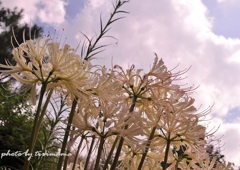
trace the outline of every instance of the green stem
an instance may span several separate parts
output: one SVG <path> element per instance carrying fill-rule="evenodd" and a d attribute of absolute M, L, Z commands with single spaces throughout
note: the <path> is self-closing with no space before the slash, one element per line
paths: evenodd
<path fill-rule="evenodd" d="M 74 162 L 72 170 L 74 170 L 76 166 L 77 160 L 80 150 L 81 147 L 84 139 L 85 137 L 82 135 L 81 141 L 80 141 L 77 152 L 76 151 L 76 155 L 74 159 Z"/>
<path fill-rule="evenodd" d="M 88 154 L 85 164 L 84 170 L 87 170 L 88 168 L 88 163 L 89 163 L 92 151 L 95 141 L 95 137 L 96 139 L 95 134 L 92 139 L 92 140 Z"/>
<path fill-rule="evenodd" d="M 29 151 L 28 151 L 31 156 L 33 153 L 33 152 L 35 145 L 36 141 L 35 141 L 37 134 L 35 134 L 37 127 L 37 125 L 39 118 L 41 110 L 41 108 L 43 100 L 44 95 L 47 87 L 47 83 L 43 83 L 41 88 L 39 101 L 38 104 L 35 117 L 34 120 L 33 128 L 32 130 L 30 142 L 29 147 Z M 23 169 L 26 170 L 30 169 L 29 168 L 30 163 L 30 159 L 28 159 L 28 156 L 25 160 Z"/>
<path fill-rule="evenodd" d="M 141 170 L 145 159 L 149 150 L 151 143 L 152 140 L 154 136 L 157 126 L 154 126 L 149 137 L 148 142 L 145 148 L 144 153 L 139 164 L 138 169 L 139 170 Z"/>
<path fill-rule="evenodd" d="M 66 170 L 67 169 L 68 157 L 69 159 L 68 155 L 65 159 L 64 162 L 63 170 Z M 66 153 L 67 153 L 67 155 L 71 152 L 69 150 L 68 149 Z"/>
<path fill-rule="evenodd" d="M 115 170 L 117 166 L 118 161 L 121 151 L 124 141 L 124 138 L 121 136 L 117 150 L 115 156 L 113 163 L 110 170 Z M 133 98 L 132 103 L 132 104 L 129 110 L 129 114 L 130 114 L 133 112 L 135 105 L 136 102 L 138 97 L 136 94 Z M 128 127 L 128 125 L 125 125 L 123 129 L 125 129 L 125 131 Z M 130 118 L 131 115 L 128 117 Z"/>
<path fill-rule="evenodd" d="M 46 112 L 47 107 L 50 101 L 51 97 L 53 93 L 53 89 L 51 89 L 48 95 L 44 105 L 41 111 L 40 117 L 39 117 L 36 128 L 34 134 L 35 134 L 34 139 L 34 140 L 33 144 L 36 145 L 37 139 L 42 123 L 44 116 Z M 43 157 L 42 155 L 40 159 L 38 162 L 40 164 Z M 45 151 L 45 150 L 46 149 L 42 150 Z"/>
<path fill-rule="evenodd" d="M 84 59 L 87 60 L 91 58 L 94 54 L 91 53 L 95 51 L 100 48 L 104 46 L 97 46 L 97 45 L 101 38 L 103 38 L 106 33 L 108 32 L 109 28 L 110 25 L 114 22 L 124 17 L 121 17 L 114 19 L 114 16 L 118 13 L 128 13 L 123 11 L 118 11 L 118 10 L 123 4 L 127 2 L 128 1 L 124 1 L 118 0 L 115 7 L 114 6 L 114 10 L 111 14 L 110 17 L 107 22 L 105 26 L 103 28 L 102 24 L 102 20 L 99 21 L 101 21 L 100 25 L 101 23 L 101 28 L 100 33 L 94 42 L 92 43 L 93 42 L 89 40 L 89 44 L 90 43 L 87 49 L 86 55 L 85 55 Z"/>
<path fill-rule="evenodd" d="M 178 170 L 178 166 L 179 162 L 178 160 L 175 166 L 175 170 Z"/>
<path fill-rule="evenodd" d="M 42 123 L 44 116 L 46 112 L 47 107 L 50 101 L 51 97 L 53 93 L 53 89 L 51 89 L 46 100 L 44 105 L 41 111 L 41 113 L 37 123 L 37 126 L 36 126 L 34 134 L 35 134 L 33 143 L 35 146 L 37 139 L 37 137 L 39 133 Z"/>
<path fill-rule="evenodd" d="M 113 152 L 117 143 L 119 139 L 119 136 L 117 136 L 115 140 L 109 153 L 107 159 L 103 168 L 103 170 L 106 170 L 108 168 L 108 164 L 110 160 L 112 157 Z"/>
<path fill-rule="evenodd" d="M 98 150 L 97 157 L 94 170 L 98 170 L 101 156 L 104 144 L 105 140 L 104 136 L 101 136 L 100 141 L 100 142 Z"/>
<path fill-rule="evenodd" d="M 36 133 L 38 134 L 39 130 L 41 126 L 42 122 L 43 119 L 48 105 L 50 101 L 51 97 L 53 93 L 53 89 L 51 89 L 46 100 L 41 112 L 41 114 L 37 123 Z"/>
<path fill-rule="evenodd" d="M 168 155 L 170 147 L 171 139 L 170 140 L 170 135 L 169 133 L 167 140 L 167 144 L 165 153 L 163 166 L 163 170 L 166 170 L 167 169 L 167 165 Z"/>
<path fill-rule="evenodd" d="M 123 145 L 124 139 L 125 138 L 121 137 L 119 143 L 115 156 L 113 163 L 110 170 L 115 170 L 117 166 L 118 161 L 121 151 Z"/>
<path fill-rule="evenodd" d="M 73 101 L 72 106 L 69 117 L 67 126 L 66 128 L 64 137 L 62 145 L 61 152 L 60 152 L 61 154 L 65 153 L 65 151 L 67 143 L 68 138 L 70 131 L 71 126 L 75 111 L 77 104 L 77 100 L 79 99 L 75 98 Z M 59 158 L 57 169 L 57 170 L 61 170 L 62 168 L 63 161 L 64 159 L 64 155 L 61 155 Z"/>

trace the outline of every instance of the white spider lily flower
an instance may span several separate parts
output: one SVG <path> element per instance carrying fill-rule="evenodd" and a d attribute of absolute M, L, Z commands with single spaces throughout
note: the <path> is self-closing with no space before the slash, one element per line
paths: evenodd
<path fill-rule="evenodd" d="M 13 49 L 12 53 L 14 58 L 16 62 L 16 65 L 11 65 L 8 61 L 6 65 L 1 64 L 0 66 L 2 69 L 0 71 L 4 74 L 10 74 L 14 78 L 21 83 L 26 85 L 30 88 L 32 88 L 31 99 L 36 98 L 36 90 L 34 93 L 34 89 L 36 89 L 36 85 L 40 85 L 44 84 L 47 86 L 46 90 L 58 87 L 58 90 L 63 89 L 61 90 L 73 96 L 80 96 L 87 93 L 86 92 L 83 87 L 91 83 L 90 79 L 90 70 L 92 67 L 89 61 L 82 60 L 80 56 L 76 54 L 76 50 L 72 48 L 68 44 L 64 44 L 61 48 L 59 42 L 55 42 L 52 38 L 44 38 L 40 37 L 35 40 L 28 40 L 19 45 L 19 47 Z"/>

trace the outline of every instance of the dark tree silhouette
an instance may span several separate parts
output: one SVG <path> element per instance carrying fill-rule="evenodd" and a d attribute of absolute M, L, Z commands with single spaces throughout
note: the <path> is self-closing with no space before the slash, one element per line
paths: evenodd
<path fill-rule="evenodd" d="M 2 64 L 6 64 L 6 60 L 7 60 L 13 64 L 14 64 L 11 53 L 13 48 L 13 46 L 17 46 L 17 44 L 13 37 L 13 32 L 18 42 L 21 43 L 23 42 L 23 34 L 25 31 L 25 38 L 28 39 L 31 37 L 37 37 L 43 32 L 42 28 L 36 25 L 30 26 L 26 24 L 21 25 L 20 23 L 19 23 L 23 15 L 23 10 L 18 10 L 17 8 L 11 9 L 10 9 L 3 7 L 1 1 L 0 2 L 0 52 L 0 63 Z M 11 41 L 12 37 L 13 39 L 12 43 Z"/>

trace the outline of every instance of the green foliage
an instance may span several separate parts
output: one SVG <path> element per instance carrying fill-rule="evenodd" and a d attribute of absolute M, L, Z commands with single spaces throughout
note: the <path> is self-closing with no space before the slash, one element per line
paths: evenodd
<path fill-rule="evenodd" d="M 33 123 L 33 108 L 27 100 L 27 94 L 23 95 L 20 95 L 15 92 L 11 91 L 10 86 L 10 82 L 5 82 L 0 87 L 0 120 L 0 154 L 9 152 L 13 153 L 18 151 L 22 153 L 27 151 L 31 134 Z M 35 151 L 39 151 L 43 152 L 47 151 L 51 153 L 57 153 L 57 148 L 54 141 L 56 133 L 53 128 L 52 123 L 54 123 L 54 120 L 49 118 L 49 119 L 44 120 L 44 128 L 40 132 L 38 138 L 38 142 Z M 11 167 L 13 168 L 22 169 L 23 164 L 25 157 L 6 156 L 0 159 L 0 166 Z M 32 157 L 32 165 L 40 167 L 43 169 L 48 167 L 55 166 L 56 161 L 58 157 Z"/>
<path fill-rule="evenodd" d="M 34 109 L 32 105 L 28 102 L 28 92 L 20 95 L 16 89 L 23 89 L 24 87 L 17 83 L 13 81 L 9 81 L 9 79 L 5 77 L 1 76 L 0 85 L 0 154 L 10 152 L 10 153 L 19 152 L 23 153 L 27 151 L 32 130 L 34 117 Z M 23 10 L 19 10 L 15 7 L 13 10 L 2 7 L 0 1 L 0 30 L 1 28 L 0 37 L 0 64 L 6 64 L 6 60 L 10 62 L 11 64 L 15 64 L 11 53 L 13 46 L 17 46 L 17 43 L 22 43 L 25 39 L 29 39 L 31 35 L 31 37 L 39 37 L 40 33 L 42 33 L 42 28 L 34 24 L 31 28 L 28 24 L 21 25 L 19 22 L 22 17 Z M 54 141 L 56 133 L 53 133 L 53 128 L 49 127 L 51 124 L 52 118 L 44 120 L 45 127 L 39 132 L 38 140 L 35 151 L 39 151 L 44 152 L 47 150 L 52 153 L 56 153 L 57 151 Z M 0 159 L 0 168 L 7 167 L 13 169 L 22 169 L 24 163 L 25 157 L 23 156 L 16 157 L 14 156 L 5 156 Z M 32 166 L 38 167 L 42 169 L 50 168 L 54 166 L 56 161 L 56 157 L 32 157 Z M 13 38 L 12 42 L 13 33 L 16 38 L 18 42 L 16 42 Z M 23 35 L 24 31 L 27 33 Z"/>
<path fill-rule="evenodd" d="M 12 93 L 9 87 L 9 83 L 3 83 L 5 84 L 0 86 L 0 94 L 1 92 L 0 99 L 0 153 L 6 153 L 9 149 L 11 152 L 18 151 L 25 151 L 28 145 L 28 142 L 31 130 L 32 118 L 31 107 L 26 101 L 26 95 L 19 95 L 15 93 Z M 0 165 L 10 165 L 17 168 L 21 168 L 18 166 L 21 166 L 23 157 L 15 158 L 17 157 L 3 157 L 0 161 Z"/>

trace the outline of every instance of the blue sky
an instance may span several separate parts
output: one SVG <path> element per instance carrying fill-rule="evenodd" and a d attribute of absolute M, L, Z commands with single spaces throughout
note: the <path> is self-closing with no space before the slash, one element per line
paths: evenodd
<path fill-rule="evenodd" d="M 82 7 L 83 9 L 84 1 L 74 0 L 69 0 L 68 3 L 67 7 L 66 5 L 66 10 L 67 18 L 71 17 L 75 17 L 79 12 L 81 12 Z"/>
<path fill-rule="evenodd" d="M 219 35 L 224 35 L 225 37 L 234 38 L 240 38 L 240 25 L 239 20 L 240 12 L 239 7 L 240 9 L 240 1 L 224 2 L 220 3 L 215 0 L 203 0 L 203 2 L 207 7 L 209 11 L 209 15 L 214 18 L 213 29 L 214 33 L 218 34 Z"/>
<path fill-rule="evenodd" d="M 102 43 L 112 43 L 105 52 L 101 53 L 96 61 L 99 64 L 104 64 L 111 68 L 111 62 L 127 67 L 133 63 L 138 67 L 148 70 L 153 61 L 155 52 L 164 60 L 168 68 L 173 68 L 179 64 L 176 71 L 191 67 L 187 74 L 184 83 L 191 85 L 199 86 L 193 95 L 196 100 L 196 106 L 202 106 L 203 109 L 214 104 L 210 115 L 211 121 L 208 128 L 220 126 L 216 134 L 221 140 L 224 147 L 222 152 L 228 160 L 240 165 L 240 75 L 240 0 L 163 0 L 159 1 L 153 0 L 144 1 L 136 0 L 131 0 L 123 9 L 130 12 L 124 19 L 114 24 L 109 34 L 117 38 L 117 45 L 116 40 L 110 39 L 105 39 Z M 25 0 L 3 0 L 3 5 L 12 8 L 16 6 L 25 10 L 25 15 L 22 22 L 33 23 L 37 23 L 44 27 L 45 33 L 49 32 L 53 33 L 55 29 L 60 32 L 64 29 L 63 36 L 68 38 L 65 40 L 75 48 L 83 37 L 80 30 L 91 37 L 97 34 L 99 30 L 99 17 L 101 13 L 104 22 L 113 8 L 110 0 L 53 0 L 49 1 L 45 0 L 33 0 L 29 1 Z"/>

